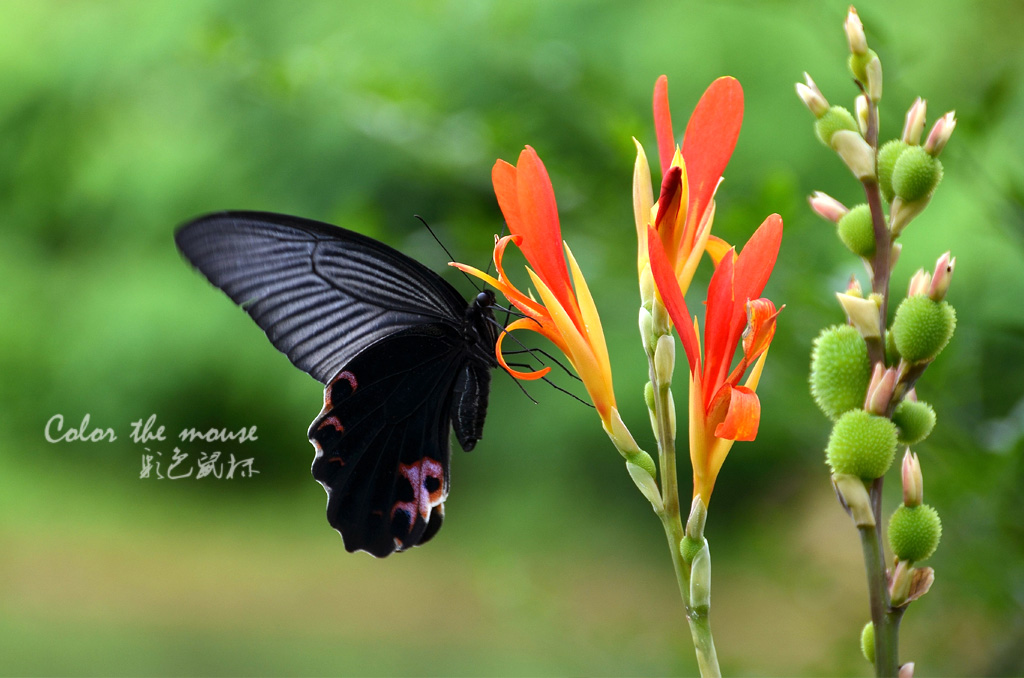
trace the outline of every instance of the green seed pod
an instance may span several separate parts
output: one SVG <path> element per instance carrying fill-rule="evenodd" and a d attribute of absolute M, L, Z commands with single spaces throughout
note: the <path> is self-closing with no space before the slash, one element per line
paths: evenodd
<path fill-rule="evenodd" d="M 895 343 L 895 339 L 891 330 L 887 329 L 885 335 L 885 354 L 886 366 L 895 366 L 900 362 L 901 357 Z"/>
<path fill-rule="evenodd" d="M 655 412 L 655 399 L 654 386 L 652 382 L 648 381 L 644 389 L 644 399 L 648 408 L 651 412 Z"/>
<path fill-rule="evenodd" d="M 892 175 L 892 185 L 894 193 L 905 201 L 910 202 L 924 197 L 930 194 L 935 188 L 942 176 L 942 166 L 939 160 L 930 156 L 921 146 L 911 146 L 899 155 L 894 167 Z"/>
<path fill-rule="evenodd" d="M 888 535 L 890 546 L 893 552 L 900 560 L 914 562 L 925 560 L 933 554 L 940 540 L 942 530 L 940 518 L 934 508 L 922 504 L 912 508 L 902 505 L 894 512 L 889 522 Z"/>
<path fill-rule="evenodd" d="M 878 183 L 885 201 L 891 203 L 895 195 L 893 188 L 892 177 L 897 160 L 904 150 L 910 148 L 908 144 L 900 139 L 893 139 L 883 145 L 879 150 L 877 157 L 877 165 Z"/>
<path fill-rule="evenodd" d="M 831 146 L 831 140 L 836 131 L 847 130 L 854 131 L 859 133 L 859 127 L 854 117 L 846 108 L 839 106 L 832 106 L 824 115 L 816 120 L 815 125 L 815 131 L 820 140 L 827 146 Z"/>
<path fill-rule="evenodd" d="M 864 656 L 867 660 L 873 664 L 875 660 L 875 638 L 873 622 L 869 621 L 864 627 L 861 634 L 861 649 Z"/>
<path fill-rule="evenodd" d="M 851 410 L 842 415 L 833 428 L 826 450 L 827 461 L 834 473 L 854 475 L 866 480 L 881 477 L 890 467 L 894 459 L 897 443 L 897 434 L 895 425 L 887 418 L 875 415 L 863 410 Z"/>
<path fill-rule="evenodd" d="M 853 253 L 865 258 L 871 258 L 875 252 L 875 235 L 869 206 L 865 203 L 854 207 L 840 219 L 837 225 L 837 232 L 840 239 Z"/>
<path fill-rule="evenodd" d="M 852 53 L 848 59 L 848 66 L 853 76 L 862 83 L 867 84 L 868 80 L 866 70 L 867 65 L 872 59 L 877 57 L 877 54 L 869 48 L 865 53 L 861 54 Z"/>
<path fill-rule="evenodd" d="M 934 409 L 927 403 L 918 401 L 904 400 L 895 408 L 892 417 L 892 422 L 897 425 L 899 443 L 906 445 L 914 445 L 924 440 L 932 431 L 936 422 L 936 415 Z"/>
<path fill-rule="evenodd" d="M 822 412 L 833 421 L 849 410 L 862 407 L 871 375 L 871 368 L 864 339 L 854 327 L 847 325 L 838 325 L 824 329 L 814 341 L 812 353 L 810 382 L 812 395 Z"/>
<path fill-rule="evenodd" d="M 953 334 L 956 324 L 956 314 L 952 306 L 946 301 L 937 302 L 922 294 L 906 298 L 897 309 L 892 329 L 896 347 L 902 357 L 910 363 L 920 362 L 932 359 L 947 345 Z"/>

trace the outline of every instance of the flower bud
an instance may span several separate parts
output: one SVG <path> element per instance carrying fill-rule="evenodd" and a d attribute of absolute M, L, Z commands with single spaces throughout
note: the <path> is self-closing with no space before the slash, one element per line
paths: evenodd
<path fill-rule="evenodd" d="M 704 530 L 707 516 L 707 508 L 699 495 L 694 497 L 685 527 L 686 535 L 694 539 L 703 539 Z"/>
<path fill-rule="evenodd" d="M 815 191 L 813 195 L 807 199 L 812 209 L 820 216 L 836 224 L 849 210 L 844 205 L 834 198 L 820 191 Z"/>
<path fill-rule="evenodd" d="M 666 416 L 669 429 L 668 434 L 671 439 L 675 439 L 677 430 L 676 411 L 674 401 L 674 397 L 671 390 L 668 390 L 667 395 L 667 401 L 668 399 Z"/>
<path fill-rule="evenodd" d="M 870 99 L 877 104 L 880 100 L 882 96 L 883 87 L 882 68 L 880 60 L 874 52 L 870 50 L 865 68 L 867 90 L 867 94 Z"/>
<path fill-rule="evenodd" d="M 652 309 L 652 313 L 655 335 L 664 335 L 671 333 L 672 322 L 665 306 L 660 300 L 655 299 Z M 652 343 L 651 349 L 655 348 Z"/>
<path fill-rule="evenodd" d="M 844 23 L 844 31 L 846 34 L 851 53 L 854 55 L 862 55 L 867 53 L 868 49 L 865 35 L 863 25 L 854 7 L 850 6 L 847 17 Z"/>
<path fill-rule="evenodd" d="M 926 117 L 927 104 L 925 99 L 917 97 L 907 113 L 901 139 L 905 143 L 909 145 L 916 145 L 920 143 L 920 138 L 924 128 Z"/>
<path fill-rule="evenodd" d="M 838 222 L 837 231 L 839 238 L 848 249 L 855 254 L 864 258 L 869 258 L 874 255 L 876 246 L 874 229 L 870 209 L 866 203 L 856 206 L 847 212 Z"/>
<path fill-rule="evenodd" d="M 915 664 L 914 662 L 908 662 L 901 665 L 898 672 L 898 678 L 914 678 Z"/>
<path fill-rule="evenodd" d="M 891 203 L 895 195 L 892 184 L 892 176 L 898 157 L 910 145 L 899 139 L 894 139 L 885 143 L 879 150 L 877 160 L 878 183 L 883 197 L 887 203 Z"/>
<path fill-rule="evenodd" d="M 907 202 L 912 202 L 930 195 L 941 179 L 943 171 L 941 162 L 930 155 L 922 147 L 912 146 L 899 155 L 893 170 L 892 179 L 892 185 L 895 195 L 900 197 Z"/>
<path fill-rule="evenodd" d="M 923 500 L 923 476 L 917 455 L 912 453 L 908 447 L 903 458 L 901 471 L 903 494 L 903 505 L 912 508 L 921 504 Z"/>
<path fill-rule="evenodd" d="M 827 146 L 834 148 L 832 141 L 836 131 L 850 131 L 856 133 L 859 137 L 859 127 L 854 117 L 846 108 L 839 106 L 832 106 L 822 115 L 818 118 L 815 124 L 815 131 L 820 140 Z"/>
<path fill-rule="evenodd" d="M 826 114 L 830 107 L 827 101 L 809 75 L 810 74 L 804 72 L 805 83 L 797 83 L 796 88 L 797 94 L 816 118 L 820 118 Z"/>
<path fill-rule="evenodd" d="M 831 477 L 834 489 L 843 506 L 858 527 L 872 527 L 876 526 L 871 500 L 863 480 L 859 477 L 854 475 L 834 473 Z"/>
<path fill-rule="evenodd" d="M 896 426 L 888 419 L 862 410 L 850 410 L 841 416 L 834 426 L 828 442 L 826 453 L 827 461 L 834 473 L 853 475 L 868 480 L 881 477 L 893 463 L 897 442 Z"/>
<path fill-rule="evenodd" d="M 892 415 L 892 419 L 898 430 L 898 439 L 901 444 L 914 445 L 924 440 L 932 431 L 936 422 L 936 415 L 934 409 L 927 403 L 904 399 L 895 409 Z"/>
<path fill-rule="evenodd" d="M 946 251 L 938 260 L 927 291 L 928 297 L 935 301 L 942 301 L 947 293 L 955 266 L 956 257 L 950 258 L 950 252 Z"/>
<path fill-rule="evenodd" d="M 656 342 L 654 331 L 654 321 L 651 312 L 641 306 L 639 313 L 639 319 L 638 323 L 641 337 L 644 348 L 648 354 L 652 354 L 654 350 Z"/>
<path fill-rule="evenodd" d="M 862 629 L 861 638 L 861 648 L 863 656 L 874 665 L 875 657 L 875 635 L 873 622 L 869 621 Z"/>
<path fill-rule="evenodd" d="M 946 301 L 937 302 L 924 295 L 909 296 L 902 302 L 897 310 L 892 328 L 897 349 L 902 357 L 909 363 L 918 363 L 933 359 L 948 343 L 953 334 L 956 324 L 956 314 L 952 306 Z"/>
<path fill-rule="evenodd" d="M 885 370 L 880 363 L 876 363 L 868 391 L 864 409 L 874 414 L 885 415 L 894 392 L 898 378 L 898 369 L 894 367 Z"/>
<path fill-rule="evenodd" d="M 903 560 L 897 560 L 895 566 L 890 575 L 888 589 L 890 600 L 890 605 L 895 608 L 906 604 L 910 589 L 913 580 L 914 570 L 910 562 Z"/>
<path fill-rule="evenodd" d="M 890 272 L 894 270 L 897 263 L 900 257 L 902 250 L 902 244 L 898 243 L 892 243 L 890 253 L 890 258 L 889 262 Z"/>
<path fill-rule="evenodd" d="M 839 129 L 832 134 L 830 144 L 857 179 L 861 181 L 875 181 L 876 174 L 875 165 L 875 151 L 865 140 L 858 131 Z"/>
<path fill-rule="evenodd" d="M 864 93 L 856 97 L 855 102 L 855 116 L 859 126 L 860 132 L 863 136 L 867 136 L 870 110 L 867 97 Z"/>
<path fill-rule="evenodd" d="M 637 454 L 646 455 L 648 460 L 650 457 L 640 449 L 622 420 L 617 408 L 612 407 L 608 423 L 602 422 L 603 427 L 617 449 L 626 459 L 638 464 L 644 463 L 640 457 L 636 457 Z M 650 460 L 650 467 L 652 475 L 654 474 L 654 463 Z"/>
<path fill-rule="evenodd" d="M 710 606 L 711 570 L 710 553 L 705 541 L 704 547 L 697 551 L 693 558 L 691 565 L 689 593 L 689 609 L 702 613 L 706 613 Z"/>
<path fill-rule="evenodd" d="M 656 512 L 661 512 L 663 509 L 663 503 L 659 489 L 653 475 L 645 466 L 645 459 L 640 459 L 641 463 L 636 463 L 631 459 L 627 459 L 626 464 L 627 470 L 634 483 L 647 500 L 651 503 Z M 640 452 L 647 460 L 651 460 L 651 466 L 653 466 L 653 461 L 647 453 Z"/>
<path fill-rule="evenodd" d="M 909 281 L 907 296 L 925 295 L 930 286 L 931 275 L 922 268 L 916 271 Z"/>
<path fill-rule="evenodd" d="M 647 310 L 651 310 L 656 294 L 656 288 L 654 278 L 648 263 L 642 270 L 639 277 L 639 282 L 642 304 Z"/>
<path fill-rule="evenodd" d="M 935 158 L 942 151 L 956 126 L 955 111 L 950 111 L 939 119 L 935 124 L 929 134 L 924 145 L 924 150 Z"/>
<path fill-rule="evenodd" d="M 655 412 L 655 394 L 653 382 L 648 381 L 644 388 L 644 397 L 645 403 L 651 412 Z"/>
<path fill-rule="evenodd" d="M 810 378 L 812 396 L 824 414 L 834 421 L 847 411 L 861 407 L 871 375 L 871 367 L 868 357 L 866 343 L 857 330 L 849 325 L 829 327 L 822 331 L 813 343 Z"/>
<path fill-rule="evenodd" d="M 869 339 L 880 338 L 881 334 L 879 313 L 881 298 L 878 294 L 871 294 L 865 299 L 837 292 L 837 298 L 843 308 L 849 322 L 864 338 Z"/>
<path fill-rule="evenodd" d="M 905 200 L 898 195 L 892 201 L 890 213 L 890 229 L 893 239 L 897 238 L 908 224 L 925 209 L 930 201 L 931 193 L 925 196 L 916 200 L 909 201 Z"/>
<path fill-rule="evenodd" d="M 941 538 L 941 521 L 935 509 L 924 504 L 915 507 L 899 506 L 890 519 L 888 530 L 888 536 L 891 549 L 900 561 L 917 562 L 927 559 L 934 553 Z"/>
<path fill-rule="evenodd" d="M 674 336 L 670 334 L 659 336 L 654 354 L 654 369 L 656 378 L 660 387 L 667 388 L 671 382 L 674 367 L 675 357 L 675 343 Z"/>

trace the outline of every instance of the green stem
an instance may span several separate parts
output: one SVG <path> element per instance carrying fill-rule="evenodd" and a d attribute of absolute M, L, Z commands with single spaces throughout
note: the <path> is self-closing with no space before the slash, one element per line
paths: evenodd
<path fill-rule="evenodd" d="M 656 434 L 658 445 L 662 490 L 663 509 L 659 514 L 666 536 L 681 597 L 683 601 L 701 675 L 705 678 L 721 676 L 709 622 L 709 608 L 693 609 L 690 604 L 690 568 L 683 558 L 680 545 L 685 533 L 681 519 L 676 460 L 675 442 L 669 386 L 658 381 L 654 366 L 653 355 L 649 354 L 651 381 L 654 387 L 655 405 Z"/>
<path fill-rule="evenodd" d="M 881 542 L 881 531 L 878 526 L 880 514 L 882 478 L 878 478 L 871 488 L 872 509 L 875 516 L 876 525 L 859 527 L 862 547 L 868 583 L 871 616 L 875 631 L 875 663 L 876 676 L 896 678 L 899 669 L 898 654 L 898 635 L 899 623 L 902 616 L 902 608 L 893 609 L 890 605 L 884 553 Z"/>

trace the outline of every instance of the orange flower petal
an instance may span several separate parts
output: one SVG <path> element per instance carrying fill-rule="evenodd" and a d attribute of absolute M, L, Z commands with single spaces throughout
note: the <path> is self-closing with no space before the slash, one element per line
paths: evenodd
<path fill-rule="evenodd" d="M 688 359 L 691 375 L 699 372 L 701 364 L 698 341 L 694 327 L 691 323 L 691 317 L 679 287 L 671 264 L 653 228 L 649 228 L 648 245 L 651 271 L 663 303 L 677 329 Z"/>
<path fill-rule="evenodd" d="M 743 349 L 746 362 L 750 362 L 758 358 L 769 346 L 774 336 L 776 328 L 776 318 L 782 309 L 776 310 L 774 303 L 767 299 L 761 298 L 748 302 L 747 309 L 748 324 L 743 336 Z"/>
<path fill-rule="evenodd" d="M 683 156 L 686 160 L 689 175 L 690 207 L 688 213 L 698 220 L 711 200 L 723 172 L 734 150 L 740 131 L 743 113 L 743 91 L 738 81 L 731 77 L 721 77 L 714 81 L 707 89 L 699 101 L 687 125 L 682 146 Z"/>
<path fill-rule="evenodd" d="M 661 168 L 663 175 L 671 164 L 676 147 L 672 127 L 668 96 L 667 76 L 663 75 L 657 79 L 654 90 L 653 103 L 654 119 L 658 145 Z"/>
<path fill-rule="evenodd" d="M 723 419 L 715 428 L 714 434 L 716 437 L 730 440 L 751 441 L 755 439 L 759 427 L 760 407 L 759 400 L 755 392 L 744 386 L 733 386 L 726 384 L 721 391 L 726 409 Z M 717 401 L 721 396 L 716 396 Z"/>
<path fill-rule="evenodd" d="M 502 349 L 502 344 L 505 337 L 511 332 L 520 329 L 526 329 L 537 331 L 538 326 L 529 318 L 521 318 L 508 325 L 499 336 L 495 348 L 496 357 L 501 367 L 514 377 L 521 380 L 536 380 L 545 376 L 552 369 L 547 365 L 540 370 L 531 372 L 522 372 L 509 367 L 505 360 Z"/>

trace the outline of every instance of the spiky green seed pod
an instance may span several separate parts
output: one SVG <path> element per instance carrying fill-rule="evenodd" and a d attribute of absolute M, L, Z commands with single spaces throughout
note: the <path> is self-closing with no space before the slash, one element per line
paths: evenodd
<path fill-rule="evenodd" d="M 869 48 L 865 53 L 861 54 L 852 53 L 848 59 L 848 66 L 853 76 L 862 83 L 867 84 L 868 80 L 867 75 L 866 68 L 868 64 L 872 59 L 877 57 L 877 54 Z"/>
<path fill-rule="evenodd" d="M 952 306 L 946 301 L 937 302 L 922 294 L 906 298 L 897 309 L 892 329 L 896 347 L 902 357 L 910 363 L 922 362 L 934 358 L 948 343 L 953 334 L 956 324 L 956 314 Z"/>
<path fill-rule="evenodd" d="M 864 657 L 873 664 L 875 660 L 875 638 L 873 622 L 869 621 L 864 627 L 861 634 L 861 649 Z"/>
<path fill-rule="evenodd" d="M 838 325 L 824 329 L 814 341 L 812 353 L 810 382 L 812 395 L 822 412 L 833 421 L 849 410 L 862 407 L 871 375 L 871 367 L 864 339 L 854 327 L 847 325 Z"/>
<path fill-rule="evenodd" d="M 863 410 L 851 410 L 842 415 L 833 428 L 826 450 L 827 461 L 834 473 L 840 473 L 854 475 L 866 480 L 881 477 L 892 464 L 897 446 L 897 434 L 895 425 L 887 418 L 875 415 Z"/>
<path fill-rule="evenodd" d="M 936 415 L 934 410 L 928 403 L 919 401 L 903 400 L 895 409 L 892 416 L 892 421 L 897 426 L 899 443 L 906 445 L 914 445 L 924 440 L 932 431 L 936 422 Z"/>
<path fill-rule="evenodd" d="M 844 130 L 854 131 L 859 133 L 859 127 L 853 115 L 846 108 L 839 106 L 832 106 L 824 115 L 816 120 L 815 125 L 815 130 L 818 137 L 825 145 L 831 147 L 831 141 L 832 137 L 837 131 Z"/>
<path fill-rule="evenodd" d="M 901 357 L 895 343 L 895 339 L 891 330 L 887 329 L 885 335 L 885 354 L 886 366 L 894 366 L 898 364 L 901 358 Z"/>
<path fill-rule="evenodd" d="M 837 225 L 837 232 L 840 239 L 853 253 L 865 258 L 871 258 L 875 252 L 875 238 L 870 209 L 866 203 L 854 207 L 840 219 Z"/>
<path fill-rule="evenodd" d="M 888 535 L 890 546 L 893 552 L 900 560 L 914 562 L 925 560 L 933 554 L 941 538 L 941 521 L 935 509 L 925 504 L 922 504 L 913 508 L 902 505 L 894 512 L 889 522 Z"/>
<path fill-rule="evenodd" d="M 905 201 L 910 202 L 929 195 L 934 189 L 940 180 L 943 172 L 941 162 L 930 155 L 921 146 L 910 146 L 900 154 L 893 169 L 892 178 L 892 186 L 894 193 Z"/>
<path fill-rule="evenodd" d="M 900 139 L 893 139 L 883 145 L 879 150 L 877 157 L 877 165 L 878 183 L 885 201 L 891 203 L 895 196 L 892 180 L 893 174 L 897 159 L 910 145 Z"/>

